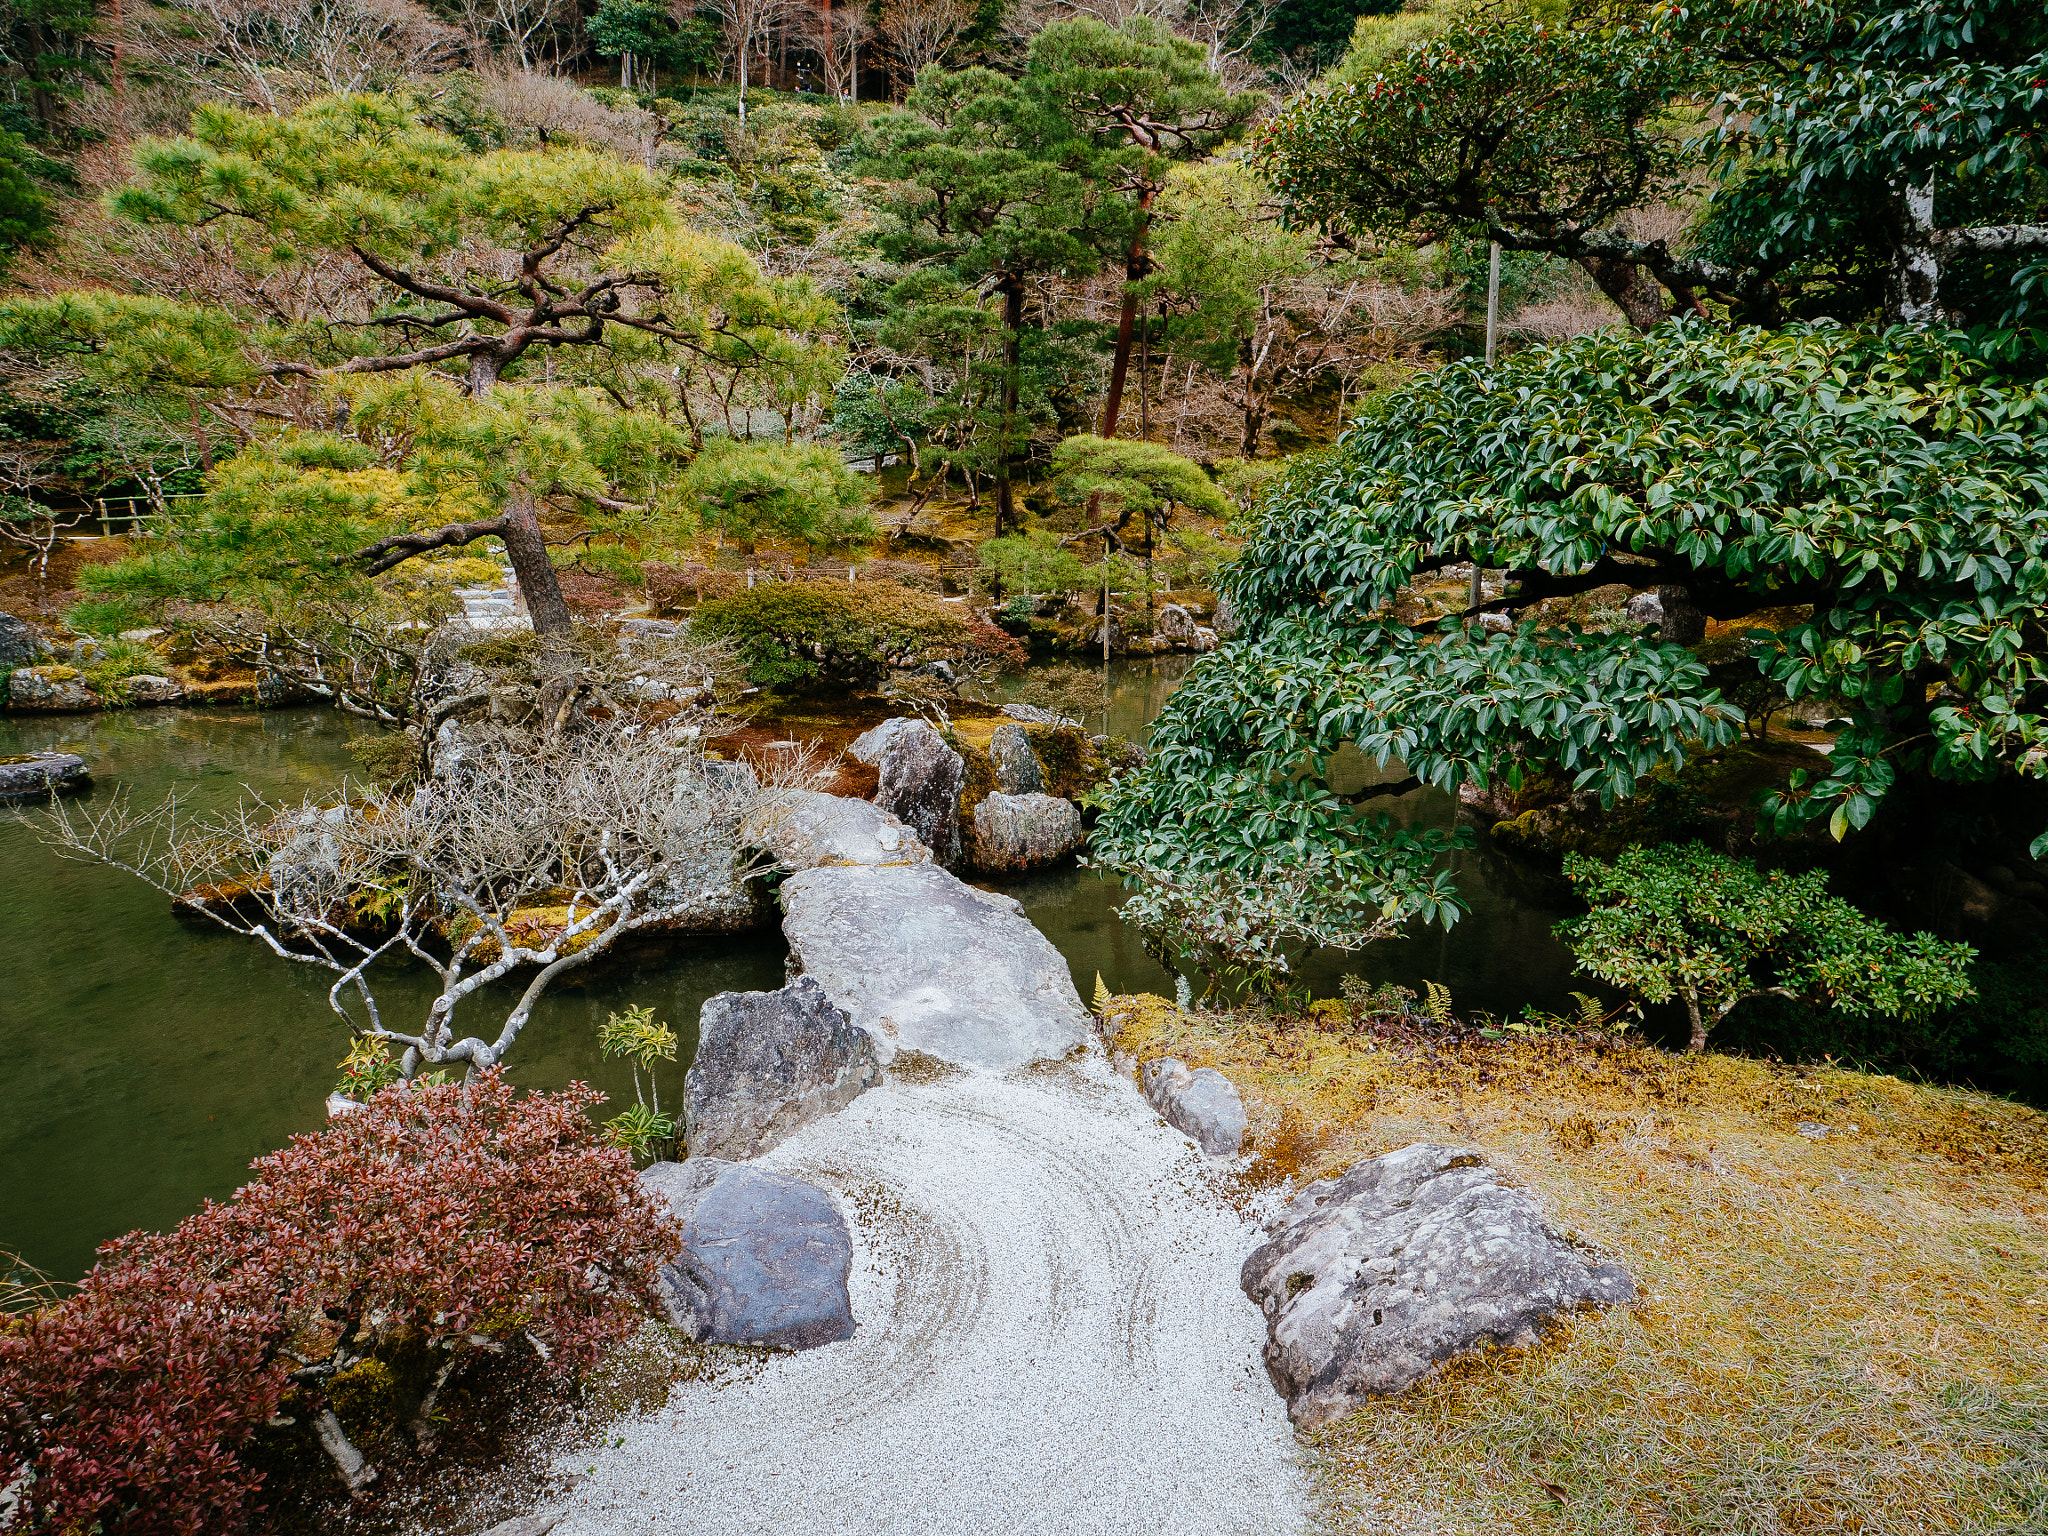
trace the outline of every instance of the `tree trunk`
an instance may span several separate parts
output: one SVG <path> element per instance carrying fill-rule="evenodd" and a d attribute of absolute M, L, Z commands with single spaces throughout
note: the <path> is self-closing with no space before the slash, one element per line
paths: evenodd
<path fill-rule="evenodd" d="M 1668 319 L 1669 312 L 1662 286 L 1646 268 L 1639 264 L 1602 256 L 1580 256 L 1577 262 L 1595 281 L 1603 293 L 1615 303 L 1632 326 L 1639 330 L 1649 330 Z"/>
<path fill-rule="evenodd" d="M 1705 1051 L 1709 1029 L 1697 994 L 1687 993 L 1686 1003 L 1691 1025 L 1691 1029 L 1687 1052 L 1697 1054 Z"/>
<path fill-rule="evenodd" d="M 353 1494 L 376 1480 L 377 1470 L 351 1442 L 332 1408 L 323 1408 L 312 1418 L 317 1438 L 334 1463 L 345 1485 Z"/>
<path fill-rule="evenodd" d="M 506 361 L 494 349 L 477 352 L 471 355 L 465 390 L 471 398 L 481 398 L 488 395 L 497 382 Z"/>
<path fill-rule="evenodd" d="M 1012 276 L 1004 279 L 1005 370 L 1003 388 L 1002 439 L 996 467 L 997 497 L 996 536 L 1000 537 L 1016 522 L 1012 484 L 1012 459 L 1015 451 L 1016 419 L 1019 407 L 1021 334 L 1024 300 L 1022 279 Z"/>
<path fill-rule="evenodd" d="M 1924 327 L 1945 321 L 1940 302 L 1942 259 L 1934 240 L 1932 179 L 1922 186 L 1904 188 L 1902 199 L 1892 214 L 1895 255 L 1888 281 L 1887 307 L 1892 317 L 1911 325 Z"/>
<path fill-rule="evenodd" d="M 1101 436 L 1106 439 L 1114 439 L 1129 369 L 1138 296 L 1128 286 L 1145 277 L 1149 266 L 1146 248 L 1150 208 L 1155 191 L 1148 185 L 1139 196 L 1137 222 L 1126 260 L 1126 285 L 1121 304 L 1115 353 L 1104 409 Z"/>
<path fill-rule="evenodd" d="M 572 630 L 572 620 L 555 569 L 549 560 L 532 495 L 523 487 L 516 487 L 507 501 L 506 526 L 501 537 L 527 605 L 536 635 L 567 636 Z"/>
<path fill-rule="evenodd" d="M 1660 629 L 1660 641 L 1690 647 L 1701 643 L 1705 639 L 1707 615 L 1693 603 L 1687 588 L 1680 586 L 1659 586 L 1658 595 L 1664 616 Z"/>
<path fill-rule="evenodd" d="M 1249 462 L 1256 457 L 1267 413 L 1265 396 L 1258 382 L 1258 365 L 1254 357 L 1251 338 L 1240 339 L 1240 361 L 1244 383 L 1244 429 L 1241 444 L 1241 457 Z"/>

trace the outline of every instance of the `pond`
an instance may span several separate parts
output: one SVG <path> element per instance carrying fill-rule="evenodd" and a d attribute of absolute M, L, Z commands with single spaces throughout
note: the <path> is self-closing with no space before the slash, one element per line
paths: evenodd
<path fill-rule="evenodd" d="M 252 942 L 179 920 L 162 895 L 120 871 L 58 859 L 42 842 L 32 818 L 0 818 L 0 1215 L 0 1245 L 62 1279 L 83 1273 L 99 1243 L 134 1228 L 162 1229 L 239 1184 L 250 1160 L 319 1125 L 349 1032 L 326 1004 L 327 974 L 281 960 Z M 123 793 L 148 806 L 176 787 L 198 811 L 224 806 L 251 791 L 286 802 L 326 790 L 355 768 L 346 743 L 371 728 L 334 711 L 227 712 L 170 709 L 86 716 L 0 718 L 0 756 L 47 748 L 79 751 L 98 781 L 86 805 Z M 595 1025 L 629 1003 L 650 1003 L 683 1039 L 683 1061 L 663 1072 L 663 1092 L 678 1096 L 702 1001 L 719 991 L 779 987 L 787 950 L 775 932 L 627 959 L 543 1001 L 511 1057 L 515 1080 L 534 1089 L 587 1080 L 621 1103 L 632 1101 L 628 1072 L 598 1055 Z M 1569 986 L 1569 960 L 1548 930 L 1559 915 L 1494 856 L 1478 849 L 1453 856 L 1472 914 L 1451 931 L 1418 931 L 1360 955 L 1319 958 L 1306 974 L 1318 995 L 1332 995 L 1346 970 L 1418 988 L 1425 977 L 1447 982 L 1462 1008 L 1515 1012 L 1527 1001 L 1556 1006 Z M 1122 892 L 1089 871 L 1069 867 L 1003 884 L 1067 958 L 1084 999 L 1099 972 L 1112 989 L 1172 992 L 1172 981 L 1114 915 Z M 1138 736 L 1189 664 L 1177 658 L 1115 665 L 1110 680 L 1110 728 Z M 378 989 L 387 1018 L 420 1017 L 431 994 L 428 971 L 390 972 Z M 1395 804 L 1404 821 L 1449 825 L 1450 798 L 1425 790 Z"/>

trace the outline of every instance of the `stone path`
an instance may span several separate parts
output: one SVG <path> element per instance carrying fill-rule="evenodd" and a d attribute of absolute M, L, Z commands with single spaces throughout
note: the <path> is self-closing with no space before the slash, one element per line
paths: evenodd
<path fill-rule="evenodd" d="M 1094 1051 L 1069 1062 L 888 1084 L 800 1132 L 760 1161 L 833 1190 L 848 1212 L 855 1239 L 853 1340 L 771 1360 L 752 1378 L 679 1386 L 665 1410 L 615 1427 L 624 1444 L 571 1459 L 581 1481 L 556 1536 L 626 1533 L 989 1533 L 993 1536 L 1262 1536 L 1301 1529 L 1303 1496 L 1284 1408 L 1258 1364 L 1264 1321 L 1237 1288 L 1238 1265 L 1262 1235 L 1226 1204 L 1219 1171 L 1152 1113 Z"/>
<path fill-rule="evenodd" d="M 748 1378 L 680 1385 L 665 1410 L 618 1426 L 616 1447 L 569 1458 L 562 1470 L 582 1474 L 557 1536 L 962 1533 L 1015 1536 L 1267 1536 L 1301 1529 L 1304 1497 L 1284 1408 L 1259 1365 L 1265 1320 L 1239 1291 L 1239 1266 L 1265 1234 L 1233 1207 L 1227 1177 L 1108 1066 L 1060 956 L 1010 899 L 965 887 L 875 807 L 809 795 L 764 836 L 796 874 L 782 887 L 793 954 L 894 1062 L 887 1081 L 839 1113 L 805 1126 L 759 1161 L 814 1182 L 837 1196 L 852 1228 L 854 1339 L 771 1360 Z"/>

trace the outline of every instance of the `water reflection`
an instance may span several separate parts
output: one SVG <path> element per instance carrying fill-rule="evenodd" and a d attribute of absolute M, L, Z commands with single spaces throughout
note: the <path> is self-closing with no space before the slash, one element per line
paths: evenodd
<path fill-rule="evenodd" d="M 181 923 L 162 896 L 122 872 L 56 859 L 27 820 L 0 817 L 0 1185 L 0 1242 L 63 1277 L 83 1272 L 97 1243 L 135 1227 L 162 1228 L 239 1183 L 251 1159 L 322 1123 L 322 1104 L 348 1030 L 328 1009 L 326 973 L 280 960 L 246 939 Z M 354 767 L 346 743 L 371 728 L 331 711 L 233 712 L 157 710 L 94 717 L 0 718 L 0 756 L 40 749 L 78 750 L 99 780 L 91 804 L 124 792 L 146 806 L 176 787 L 197 811 L 225 807 L 248 789 L 285 802 L 328 790 Z M 1471 914 L 1450 932 L 1419 927 L 1364 954 L 1315 956 L 1303 974 L 1319 996 L 1333 995 L 1346 971 L 1419 989 L 1425 977 L 1449 984 L 1461 1008 L 1517 1012 L 1525 1001 L 1560 1007 L 1570 982 L 1568 957 L 1548 932 L 1560 912 L 1490 851 L 1470 850 L 1452 856 Z M 612 1010 L 645 1001 L 679 1032 L 687 1062 L 702 1001 L 719 991 L 780 986 L 786 949 L 777 933 L 628 958 L 544 999 L 511 1059 L 518 1082 L 552 1088 L 581 1079 L 630 1102 L 630 1074 L 596 1055 L 595 1026 Z M 1172 992 L 1172 980 L 1114 915 L 1124 893 L 1095 873 L 1070 866 L 1005 884 L 1067 959 L 1084 999 L 1099 973 L 1112 989 Z M 1113 664 L 1108 677 L 1109 727 L 1139 738 L 1192 659 Z M 419 968 L 387 972 L 378 991 L 387 1019 L 421 1018 L 433 992 L 431 973 Z M 1455 807 L 1446 795 L 1423 790 L 1387 806 L 1409 824 L 1450 825 Z M 682 1062 L 663 1081 L 679 1095 Z"/>
<path fill-rule="evenodd" d="M 26 820 L 0 817 L 0 1125 L 0 1242 L 60 1276 L 82 1273 L 97 1243 L 134 1227 L 162 1228 L 239 1183 L 251 1159 L 318 1125 L 348 1031 L 327 1006 L 327 973 L 280 960 L 249 940 L 179 921 L 162 896 L 121 871 L 56 859 Z M 345 743 L 368 726 L 322 709 L 265 713 L 154 710 L 94 717 L 0 718 L 0 756 L 40 749 L 76 750 L 94 765 L 96 804 L 122 792 L 147 806 L 176 786 L 200 812 L 232 804 L 248 787 L 276 801 L 327 790 L 354 767 Z M 580 1078 L 630 1102 L 630 1074 L 597 1056 L 594 1025 L 627 1002 L 652 1002 L 692 1050 L 701 1001 L 720 990 L 779 986 L 785 948 L 774 934 L 619 965 L 543 1000 L 512 1058 L 520 1083 L 553 1088 Z M 432 973 L 420 967 L 388 971 L 377 989 L 387 1019 L 421 1018 L 432 995 Z M 665 1071 L 664 1085 L 680 1093 L 681 1065 Z"/>

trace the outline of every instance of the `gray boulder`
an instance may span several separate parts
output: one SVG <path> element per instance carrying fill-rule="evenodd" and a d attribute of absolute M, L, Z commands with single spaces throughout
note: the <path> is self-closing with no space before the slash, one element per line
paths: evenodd
<path fill-rule="evenodd" d="M 1041 793 L 1017 794 L 991 793 L 976 804 L 974 811 L 975 864 L 985 871 L 1022 871 L 1051 863 L 1080 847 L 1086 840 L 1078 809 L 1070 800 Z"/>
<path fill-rule="evenodd" d="M 695 1156 L 682 1163 L 658 1162 L 638 1175 L 643 1187 L 666 1202 L 684 1230 L 680 1256 L 660 1269 L 656 1285 L 672 1322 L 698 1343 L 759 1344 L 793 1351 L 847 1339 L 854 1330 L 848 1286 L 852 1244 L 847 1226 L 832 1198 L 812 1184 L 748 1164 Z"/>
<path fill-rule="evenodd" d="M 1237 633 L 1239 624 L 1233 603 L 1227 593 L 1218 592 L 1214 617 L 1214 631 L 1219 637 L 1228 638 Z"/>
<path fill-rule="evenodd" d="M 781 885 L 785 932 L 797 963 L 873 1038 L 884 1065 L 900 1050 L 918 1050 L 957 1065 L 1001 1070 L 1039 1059 L 1056 1059 L 1085 1041 L 1090 1027 L 1065 960 L 1009 897 L 972 888 L 933 864 L 895 867 L 827 866 L 796 874 Z"/>
<path fill-rule="evenodd" d="M 1042 794 L 1047 788 L 1042 769 L 1022 724 L 1006 723 L 995 729 L 991 736 L 988 750 L 999 790 L 1006 795 Z"/>
<path fill-rule="evenodd" d="M 168 705 L 183 702 L 186 691 L 172 679 L 157 675 L 144 674 L 130 677 L 126 681 L 129 703 L 136 706 Z"/>
<path fill-rule="evenodd" d="M 1352 1410 L 1367 1398 L 1399 1392 L 1454 1357 L 1489 1344 L 1528 1345 L 1546 1320 L 1574 1308 L 1632 1302 L 1636 1289 L 1626 1270 L 1598 1261 L 1554 1232 L 1526 1191 L 1506 1187 L 1475 1153 L 1418 1143 L 1357 1165 L 1338 1179 L 1312 1183 L 1287 1207 L 1270 1241 L 1250 1254 L 1242 1269 L 1241 1286 L 1268 1317 L 1265 1367 L 1298 1426 L 1313 1426 Z"/>
<path fill-rule="evenodd" d="M 33 625 L 11 614 L 0 613 L 0 665 L 16 667 L 32 665 L 50 656 L 50 648 Z"/>
<path fill-rule="evenodd" d="M 1661 624 L 1665 617 L 1662 603 L 1657 591 L 1638 593 L 1626 604 L 1625 617 L 1629 623 L 1639 625 Z"/>
<path fill-rule="evenodd" d="M 1191 1071 L 1179 1059 L 1168 1057 L 1144 1063 L 1140 1075 L 1144 1094 L 1165 1121 L 1191 1138 L 1210 1156 L 1235 1156 L 1240 1149 L 1247 1124 L 1243 1104 L 1235 1087 L 1224 1075 L 1208 1067 Z"/>
<path fill-rule="evenodd" d="M 854 1026 L 811 977 L 800 976 L 779 991 L 722 993 L 702 1005 L 698 1050 L 683 1085 L 690 1157 L 753 1158 L 778 1144 L 801 1125 L 838 1111 L 883 1080 L 872 1037 Z"/>
<path fill-rule="evenodd" d="M 871 802 L 808 791 L 785 791 L 770 797 L 749 815 L 741 831 L 745 840 L 770 852 L 788 869 L 799 870 L 834 864 L 903 864 L 929 862 L 932 851 L 896 817 Z"/>
<path fill-rule="evenodd" d="M 873 801 L 906 824 L 943 864 L 954 865 L 960 858 L 959 799 L 965 780 L 965 762 L 929 723 L 911 720 L 890 739 L 879 760 L 879 785 Z"/>
<path fill-rule="evenodd" d="M 75 792 L 91 787 L 91 778 L 83 759 L 73 753 L 37 752 L 0 760 L 0 801 L 39 799 L 55 794 Z"/>
<path fill-rule="evenodd" d="M 1191 647 L 1195 639 L 1197 627 L 1193 617 L 1185 607 L 1177 604 L 1168 604 L 1160 606 L 1155 619 L 1154 637 L 1181 648 Z"/>
<path fill-rule="evenodd" d="M 27 711 L 71 712 L 95 710 L 102 707 L 102 701 L 75 669 L 67 666 L 53 665 L 16 669 L 8 679 L 7 703 L 11 709 Z"/>
<path fill-rule="evenodd" d="M 271 673 L 264 676 L 259 680 L 256 691 L 256 703 L 259 709 L 273 709 L 309 702 L 315 695 L 305 686 L 281 674 Z"/>
<path fill-rule="evenodd" d="M 913 717 L 895 717 L 885 721 L 856 738 L 847 751 L 858 761 L 872 766 L 877 765 L 892 742 L 903 729 L 925 723 Z"/>

